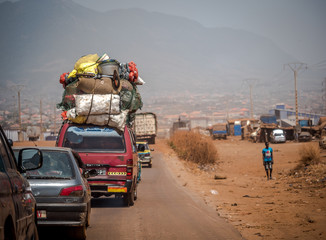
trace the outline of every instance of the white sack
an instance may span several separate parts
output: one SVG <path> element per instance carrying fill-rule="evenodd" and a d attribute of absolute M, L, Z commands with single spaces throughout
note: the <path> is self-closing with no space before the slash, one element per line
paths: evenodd
<path fill-rule="evenodd" d="M 76 115 L 76 113 L 75 108 L 73 108 L 67 111 L 67 118 L 71 121 L 75 123 L 81 124 L 88 123 L 86 124 L 91 124 L 103 126 L 108 126 L 114 128 L 116 128 L 122 131 L 123 131 L 126 123 L 128 112 L 128 110 L 123 110 L 120 114 L 114 115 L 105 114 L 95 115 L 89 115 L 88 118 L 84 115 Z"/>
<path fill-rule="evenodd" d="M 98 94 L 84 94 L 80 95 L 75 95 L 76 113 L 78 115 L 89 115 L 110 114 L 120 114 L 120 96 L 116 94 L 102 94 L 104 95 Z M 93 95 L 93 100 L 92 98 Z M 90 110 L 91 107 L 91 112 Z"/>
<path fill-rule="evenodd" d="M 124 131 L 124 129 L 126 122 L 128 111 L 122 111 L 120 114 L 116 115 L 103 114 L 101 115 L 90 115 L 88 118 L 86 123 L 89 124 L 100 125 L 102 126 L 107 125 L 111 127 L 116 128 L 122 131 Z"/>

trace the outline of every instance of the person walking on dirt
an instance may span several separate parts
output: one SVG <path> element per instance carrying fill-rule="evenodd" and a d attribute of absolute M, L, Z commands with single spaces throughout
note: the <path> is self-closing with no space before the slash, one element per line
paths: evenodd
<path fill-rule="evenodd" d="M 262 151 L 262 155 L 263 163 L 266 173 L 267 177 L 267 180 L 272 179 L 272 174 L 273 156 L 273 149 L 270 147 L 268 142 L 265 142 L 265 147 Z"/>

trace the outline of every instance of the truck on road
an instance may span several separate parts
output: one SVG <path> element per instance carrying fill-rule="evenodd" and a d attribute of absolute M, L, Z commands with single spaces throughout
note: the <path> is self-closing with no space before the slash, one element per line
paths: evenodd
<path fill-rule="evenodd" d="M 227 124 L 225 123 L 219 123 L 212 126 L 212 136 L 213 140 L 218 139 L 227 139 L 227 135 L 228 133 L 227 128 Z"/>
<path fill-rule="evenodd" d="M 40 128 L 41 127 L 35 126 L 28 126 L 26 130 L 26 133 L 29 141 L 37 141 L 39 138 L 41 133 Z"/>
<path fill-rule="evenodd" d="M 150 144 L 155 144 L 155 138 L 157 134 L 157 118 L 155 114 L 151 112 L 147 112 L 145 113 L 137 113 L 135 117 L 134 128 L 135 134 L 138 142 L 139 141 L 147 141 L 149 145 Z"/>

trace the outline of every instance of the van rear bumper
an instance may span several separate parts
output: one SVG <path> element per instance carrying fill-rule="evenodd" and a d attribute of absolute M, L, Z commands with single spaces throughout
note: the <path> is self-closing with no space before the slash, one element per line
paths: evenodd
<path fill-rule="evenodd" d="M 114 194 L 116 195 L 123 194 L 127 193 L 131 191 L 132 183 L 132 181 L 127 179 L 124 185 L 114 184 L 111 183 L 113 182 L 107 183 L 102 183 L 104 182 L 98 183 L 96 183 L 96 181 L 89 182 L 90 187 L 92 196 L 104 195 L 109 196 Z"/>

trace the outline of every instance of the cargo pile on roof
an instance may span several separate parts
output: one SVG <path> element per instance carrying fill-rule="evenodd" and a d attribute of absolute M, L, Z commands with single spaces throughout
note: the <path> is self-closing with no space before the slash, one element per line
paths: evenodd
<path fill-rule="evenodd" d="M 125 124 L 131 125 L 134 119 L 136 111 L 142 107 L 143 103 L 140 95 L 138 91 L 137 85 L 143 85 L 144 81 L 138 76 L 138 70 L 134 62 L 122 63 L 114 59 L 109 58 L 107 54 L 100 56 L 96 54 L 90 54 L 80 58 L 75 64 L 74 69 L 70 72 L 61 74 L 60 78 L 60 82 L 63 86 L 64 90 L 61 103 L 57 104 L 57 108 L 63 110 L 62 117 L 65 120 L 80 124 L 91 124 L 103 126 L 109 126 L 123 131 Z"/>

